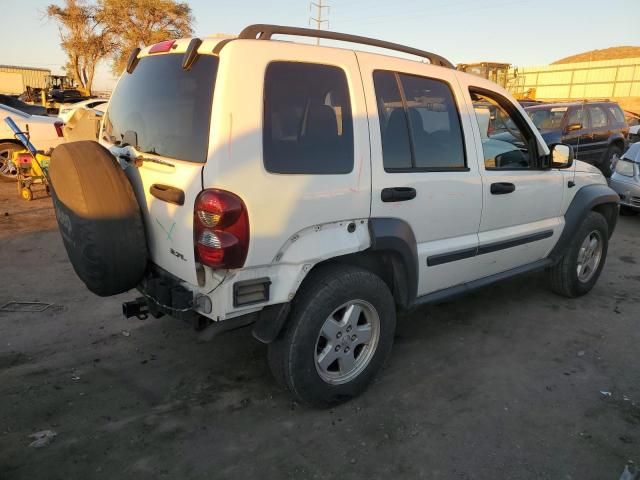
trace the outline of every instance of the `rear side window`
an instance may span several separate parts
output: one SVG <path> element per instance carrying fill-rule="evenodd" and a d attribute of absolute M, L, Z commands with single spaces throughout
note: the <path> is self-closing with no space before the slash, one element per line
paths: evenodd
<path fill-rule="evenodd" d="M 343 70 L 334 66 L 289 62 L 273 62 L 267 68 L 265 77 L 263 148 L 265 169 L 271 173 L 292 174 L 345 174 L 353 171 L 354 157 L 353 124 L 347 79 Z"/>
<path fill-rule="evenodd" d="M 218 58 L 210 55 L 201 55 L 189 71 L 182 69 L 183 55 L 167 54 L 142 58 L 132 74 L 124 73 L 112 96 L 105 120 L 104 136 L 106 140 L 118 145 L 123 142 L 126 134 L 128 143 L 134 143 L 138 151 L 176 159 L 202 163 L 206 162 L 208 147 L 213 94 L 218 66 Z"/>
<path fill-rule="evenodd" d="M 615 105 L 610 105 L 608 108 L 611 114 L 615 120 L 615 123 L 620 124 L 625 124 L 625 118 L 623 113 L 619 106 Z"/>
<path fill-rule="evenodd" d="M 389 172 L 413 170 L 420 171 L 429 171 L 466 169 L 465 161 L 464 144 L 459 115 L 451 90 L 445 82 L 429 78 L 384 71 L 375 71 L 374 78 L 382 141 L 384 169 Z"/>

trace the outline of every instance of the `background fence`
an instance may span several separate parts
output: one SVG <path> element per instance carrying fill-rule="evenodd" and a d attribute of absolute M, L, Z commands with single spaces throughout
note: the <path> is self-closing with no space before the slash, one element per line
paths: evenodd
<path fill-rule="evenodd" d="M 523 95 L 528 93 L 534 98 L 542 100 L 602 99 L 610 99 L 619 101 L 624 108 L 640 110 L 640 57 L 623 59 L 538 66 L 513 67 L 510 72 L 510 79 L 509 88 L 514 94 Z"/>

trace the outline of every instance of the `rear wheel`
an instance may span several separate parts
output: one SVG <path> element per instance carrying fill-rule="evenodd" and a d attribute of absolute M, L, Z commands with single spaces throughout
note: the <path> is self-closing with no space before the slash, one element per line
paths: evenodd
<path fill-rule="evenodd" d="M 2 142 L 0 145 L 0 181 L 10 182 L 17 180 L 17 167 L 13 162 L 12 157 L 14 153 L 23 149 L 22 147 L 14 143 L 8 142 Z"/>
<path fill-rule="evenodd" d="M 608 225 L 605 219 L 601 214 L 592 211 L 587 215 L 561 261 L 550 270 L 550 283 L 553 291 L 561 295 L 572 298 L 586 294 L 592 289 L 599 277 L 605 262 L 608 249 Z"/>
<path fill-rule="evenodd" d="M 351 266 L 328 266 L 311 273 L 292 303 L 291 315 L 285 329 L 277 340 L 269 345 L 269 363 L 275 378 L 285 385 L 297 400 L 312 406 L 327 407 L 347 401 L 363 392 L 383 365 L 391 350 L 396 321 L 394 300 L 387 286 L 380 278 L 368 271 Z"/>

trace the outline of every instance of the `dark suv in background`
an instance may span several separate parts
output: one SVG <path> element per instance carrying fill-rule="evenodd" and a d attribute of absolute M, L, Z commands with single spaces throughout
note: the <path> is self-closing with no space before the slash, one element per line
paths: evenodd
<path fill-rule="evenodd" d="M 549 146 L 555 143 L 564 143 L 572 146 L 577 159 L 597 166 L 607 178 L 612 174 L 611 166 L 613 161 L 621 156 L 625 149 L 629 130 L 623 111 L 617 103 L 608 101 L 582 102 L 547 104 L 527 107 L 525 109 Z"/>

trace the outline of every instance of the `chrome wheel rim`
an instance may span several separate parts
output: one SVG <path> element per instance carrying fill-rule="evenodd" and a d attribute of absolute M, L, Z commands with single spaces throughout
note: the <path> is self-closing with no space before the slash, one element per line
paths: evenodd
<path fill-rule="evenodd" d="M 580 282 L 585 283 L 591 280 L 598 268 L 602 257 L 603 244 L 601 235 L 599 231 L 594 230 L 587 235 L 582 243 L 582 244 L 578 253 L 577 264 L 577 277 Z"/>
<path fill-rule="evenodd" d="M 0 149 L 0 175 L 5 177 L 14 178 L 17 176 L 17 170 L 12 160 L 12 155 L 14 150 L 9 148 Z"/>
<path fill-rule="evenodd" d="M 379 341 L 380 331 L 380 318 L 375 308 L 369 303 L 363 300 L 351 300 L 334 310 L 324 323 L 317 338 L 315 349 L 315 361 L 316 369 L 320 377 L 327 383 L 336 385 L 346 383 L 354 379 L 367 367 L 374 355 Z"/>

